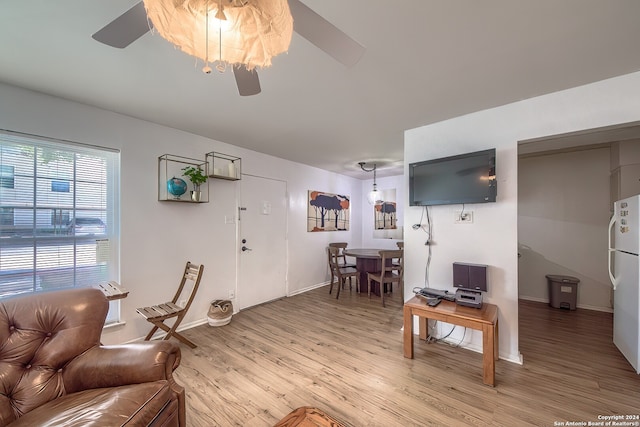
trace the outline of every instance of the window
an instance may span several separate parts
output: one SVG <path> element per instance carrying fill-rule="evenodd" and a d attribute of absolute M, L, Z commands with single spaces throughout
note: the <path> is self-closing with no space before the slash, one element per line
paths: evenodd
<path fill-rule="evenodd" d="M 14 167 L 9 165 L 4 165 L 0 165 L 0 188 L 14 189 Z"/>
<path fill-rule="evenodd" d="M 0 131 L 0 177 L 8 180 L 10 170 L 12 186 L 0 184 L 0 297 L 16 294 L 74 287 L 90 286 L 110 280 L 119 280 L 119 250 L 116 238 L 119 234 L 118 213 L 119 154 L 111 150 L 51 140 L 4 131 Z M 116 321 L 119 317 L 119 305 L 112 302 L 108 321 Z"/>
<path fill-rule="evenodd" d="M 8 227 L 12 227 L 14 223 L 14 212 L 13 208 L 10 208 L 0 207 L 0 226 Z"/>
<path fill-rule="evenodd" d="M 51 181 L 51 191 L 54 192 L 64 192 L 69 193 L 70 191 L 70 183 L 67 181 Z"/>

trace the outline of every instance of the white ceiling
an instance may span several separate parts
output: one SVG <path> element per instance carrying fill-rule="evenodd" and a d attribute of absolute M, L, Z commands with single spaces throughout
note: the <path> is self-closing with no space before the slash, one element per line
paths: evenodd
<path fill-rule="evenodd" d="M 155 34 L 147 34 L 122 51 L 94 42 L 91 35 L 135 4 L 138 0 L 0 0 L 0 81 L 92 105 L 286 159 L 361 178 L 372 178 L 358 168 L 357 161 L 379 162 L 379 176 L 402 173 L 403 131 L 460 115 L 640 70 L 640 0 L 625 0 L 302 0 L 310 7 L 367 48 L 362 60 L 348 69 L 295 33 L 288 53 L 275 58 L 271 68 L 259 70 L 262 93 L 252 97 L 238 96 L 233 73 L 204 75 L 201 65 Z"/>

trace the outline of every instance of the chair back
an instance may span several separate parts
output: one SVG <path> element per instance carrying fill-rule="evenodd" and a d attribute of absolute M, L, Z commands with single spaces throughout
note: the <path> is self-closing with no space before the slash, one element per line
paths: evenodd
<path fill-rule="evenodd" d="M 349 244 L 345 242 L 331 242 L 333 243 L 329 243 L 329 247 L 338 249 L 337 256 L 338 260 L 338 264 L 343 263 L 341 264 L 346 264 L 346 257 L 343 252 Z"/>
<path fill-rule="evenodd" d="M 197 292 L 203 274 L 204 266 L 202 265 L 197 265 L 187 261 L 185 268 L 180 284 L 171 302 L 177 305 L 184 290 L 185 294 L 181 299 L 186 299 L 187 303 L 183 309 L 186 312 L 190 306 Z M 191 286 L 187 286 L 188 282 Z M 189 293 L 187 299 L 187 293 Z"/>
<path fill-rule="evenodd" d="M 100 344 L 100 339 L 109 305 L 103 293 L 99 290 L 92 288 L 75 288 L 64 290 L 36 293 L 7 298 L 0 301 L 0 364 L 2 364 L 2 390 L 0 390 L 0 426 L 6 425 L 47 402 L 66 394 L 65 379 L 66 368 L 73 359 Z"/>
<path fill-rule="evenodd" d="M 348 245 L 348 243 L 346 242 L 331 242 L 333 243 L 329 243 L 329 247 L 334 247 L 338 248 L 342 250 L 346 248 Z"/>
<path fill-rule="evenodd" d="M 381 263 L 381 267 L 383 274 L 396 272 L 402 279 L 403 273 L 403 250 L 380 250 L 379 253 L 382 259 Z"/>
<path fill-rule="evenodd" d="M 332 246 L 330 245 L 327 249 L 329 266 L 332 272 L 334 272 L 338 271 L 339 267 L 340 249 L 339 247 Z"/>

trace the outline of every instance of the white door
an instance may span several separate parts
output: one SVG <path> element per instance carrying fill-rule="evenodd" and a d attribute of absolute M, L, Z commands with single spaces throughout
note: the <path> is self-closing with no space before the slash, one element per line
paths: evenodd
<path fill-rule="evenodd" d="M 287 210 L 286 195 L 286 182 L 247 175 L 243 175 L 241 181 L 239 223 L 239 283 L 236 298 L 239 310 L 286 296 L 286 268 L 287 262 L 286 239 Z"/>

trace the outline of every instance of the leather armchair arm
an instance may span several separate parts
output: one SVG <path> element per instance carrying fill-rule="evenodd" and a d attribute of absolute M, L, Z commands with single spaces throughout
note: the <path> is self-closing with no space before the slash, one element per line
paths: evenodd
<path fill-rule="evenodd" d="M 70 393 L 87 389 L 117 386 L 161 380 L 169 380 L 173 389 L 174 387 L 182 388 L 173 381 L 172 372 L 178 367 L 181 357 L 180 349 L 175 343 L 167 341 L 153 341 L 109 346 L 97 346 L 78 356 L 63 369 L 62 376 L 66 392 Z"/>

